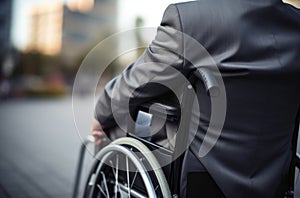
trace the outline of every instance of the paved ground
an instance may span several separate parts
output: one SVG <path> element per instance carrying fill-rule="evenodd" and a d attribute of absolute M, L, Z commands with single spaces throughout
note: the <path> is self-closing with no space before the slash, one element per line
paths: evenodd
<path fill-rule="evenodd" d="M 94 102 L 84 98 L 79 98 L 74 105 L 75 109 L 76 127 L 73 119 L 72 102 L 71 98 L 64 98 L 52 100 L 16 100 L 0 102 L 0 197 L 11 197 L 15 198 L 22 197 L 27 197 L 40 198 L 47 197 L 64 198 L 71 197 L 72 193 L 79 148 L 81 141 L 77 132 L 84 136 L 88 134 L 90 120 L 92 111 L 90 105 Z M 89 165 L 85 166 L 84 174 L 87 172 Z M 89 154 L 87 162 L 91 162 L 91 157 Z M 300 188 L 298 188 L 298 194 L 300 198 Z"/>
<path fill-rule="evenodd" d="M 80 139 L 75 126 L 72 111 L 72 102 L 70 98 L 52 100 L 18 100 L 8 101 L 0 103 L 0 165 L 0 197 L 71 197 L 74 180 L 80 142 Z M 78 125 L 80 127 L 82 134 L 88 133 L 90 120 L 89 116 L 87 116 L 84 110 L 87 105 L 88 99 L 79 99 L 77 103 L 79 111 L 82 111 Z"/>

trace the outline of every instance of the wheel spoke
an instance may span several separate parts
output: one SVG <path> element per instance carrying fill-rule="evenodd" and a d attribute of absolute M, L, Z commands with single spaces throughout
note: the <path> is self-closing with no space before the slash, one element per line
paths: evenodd
<path fill-rule="evenodd" d="M 109 162 L 111 165 L 114 177 L 116 178 L 115 173 L 116 175 L 114 168 L 113 162 L 110 160 Z"/>
<path fill-rule="evenodd" d="M 131 189 L 131 193 L 133 197 L 138 198 L 147 198 L 147 196 L 146 196 L 140 192 L 137 191 L 133 189 Z M 120 186 L 120 190 L 121 188 L 124 192 L 127 188 L 127 187 L 121 184 L 118 186 Z"/>
<path fill-rule="evenodd" d="M 154 190 L 155 191 L 158 189 L 159 185 L 157 185 Z"/>
<path fill-rule="evenodd" d="M 128 189 L 127 187 L 128 193 L 128 198 L 131 198 L 131 188 L 130 184 L 129 171 L 128 160 L 128 156 L 126 156 L 126 166 L 127 180 L 127 185 Z"/>
<path fill-rule="evenodd" d="M 136 178 L 137 174 L 137 170 L 136 169 L 135 174 L 131 185 L 131 189 L 132 188 Z"/>
<path fill-rule="evenodd" d="M 97 185 L 97 186 L 103 195 L 106 197 L 106 195 L 103 190 L 101 186 L 98 184 Z"/>
<path fill-rule="evenodd" d="M 108 188 L 107 186 L 107 182 L 105 174 L 104 174 L 102 170 L 101 173 L 103 180 L 104 185 L 106 193 L 106 197 L 109 198 L 110 198 Z"/>
<path fill-rule="evenodd" d="M 118 186 L 118 175 L 119 169 L 118 171 L 119 159 L 119 155 L 116 155 L 116 165 L 115 180 L 115 189 L 114 187 L 115 197 L 117 198 Z"/>
<path fill-rule="evenodd" d="M 121 191 L 118 183 L 118 179 L 117 174 L 118 174 L 118 170 L 116 167 L 117 172 L 115 171 L 113 167 L 114 167 L 113 163 L 110 159 L 109 163 L 110 163 L 112 168 L 110 169 L 113 171 L 113 175 L 115 179 L 116 183 L 115 181 L 115 186 L 114 190 L 116 194 L 116 186 L 118 190 L 119 188 L 119 191 Z"/>

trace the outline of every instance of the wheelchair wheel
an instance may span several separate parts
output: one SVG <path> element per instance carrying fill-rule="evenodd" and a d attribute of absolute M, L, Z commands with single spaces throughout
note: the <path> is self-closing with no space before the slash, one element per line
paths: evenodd
<path fill-rule="evenodd" d="M 149 149 L 139 141 L 133 138 L 125 137 L 116 140 L 101 150 L 96 156 L 96 160 L 89 178 L 85 194 L 86 197 L 95 198 L 122 197 L 120 198 L 133 197 L 139 198 L 150 197 L 172 197 L 166 179 L 158 162 Z"/>

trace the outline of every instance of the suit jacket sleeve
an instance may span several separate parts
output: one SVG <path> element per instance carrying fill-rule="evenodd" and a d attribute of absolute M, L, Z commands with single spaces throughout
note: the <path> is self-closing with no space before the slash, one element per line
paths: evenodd
<path fill-rule="evenodd" d="M 161 96 L 169 90 L 163 87 L 156 88 L 154 84 L 148 83 L 154 80 L 154 81 L 162 84 L 169 83 L 175 83 L 177 78 L 183 71 L 183 59 L 181 56 L 183 48 L 182 47 L 182 35 L 179 15 L 176 5 L 170 5 L 166 10 L 160 25 L 157 30 L 157 33 L 155 38 L 141 56 L 118 76 L 109 82 L 106 86 L 104 91 L 96 103 L 95 114 L 95 118 L 105 127 L 110 127 L 115 124 L 115 117 L 125 117 L 129 115 L 128 102 L 128 97 L 137 105 Z M 166 69 L 165 65 L 171 66 L 174 69 Z"/>

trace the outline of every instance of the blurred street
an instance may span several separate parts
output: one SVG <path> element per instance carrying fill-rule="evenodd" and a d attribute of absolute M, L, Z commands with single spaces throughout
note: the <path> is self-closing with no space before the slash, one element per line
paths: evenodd
<path fill-rule="evenodd" d="M 0 197 L 71 197 L 74 183 L 75 174 L 80 144 L 80 138 L 75 127 L 72 110 L 72 102 L 71 98 L 63 98 L 59 99 L 49 99 L 45 100 L 37 99 L 20 99 L 5 101 L 0 103 L 0 126 L 1 124 L 0 139 Z M 82 127 L 86 129 L 86 134 L 88 134 L 90 118 L 83 114 L 80 118 Z M 76 103 L 83 107 L 87 105 L 88 100 L 82 99 Z M 86 155 L 87 161 L 91 161 L 91 155 Z M 86 164 L 84 173 L 90 167 Z"/>

